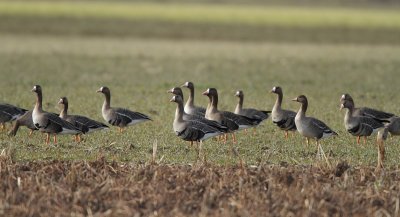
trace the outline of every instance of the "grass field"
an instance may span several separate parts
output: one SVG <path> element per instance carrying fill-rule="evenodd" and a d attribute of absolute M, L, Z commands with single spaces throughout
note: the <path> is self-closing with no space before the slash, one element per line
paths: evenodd
<path fill-rule="evenodd" d="M 399 114 L 400 90 L 400 17 L 397 9 L 384 7 L 346 8 L 322 6 L 318 8 L 258 5 L 188 4 L 171 4 L 124 2 L 112 3 L 105 1 L 67 3 L 63 1 L 47 2 L 26 2 L 0 1 L 0 101 L 31 109 L 36 99 L 30 91 L 35 84 L 41 84 L 44 94 L 44 110 L 59 112 L 57 102 L 62 95 L 69 97 L 69 113 L 86 115 L 100 121 L 103 96 L 95 92 L 100 86 L 108 86 L 112 93 L 112 105 L 127 108 L 150 115 L 154 121 L 128 128 L 122 135 L 116 129 L 85 135 L 82 143 L 76 144 L 70 136 L 59 136 L 59 144 L 44 145 L 44 135 L 37 133 L 28 139 L 28 129 L 21 129 L 16 137 L 10 139 L 5 132 L 0 133 L 0 177 L 5 177 L 0 194 L 0 213 L 11 209 L 13 214 L 42 212 L 47 207 L 53 207 L 55 212 L 82 215 L 122 215 L 135 210 L 146 216 L 167 213 L 163 206 L 175 209 L 175 215 L 257 215 L 255 209 L 278 215 L 329 213 L 335 215 L 364 214 L 368 212 L 398 214 L 398 169 L 399 137 L 386 142 L 386 173 L 378 174 L 372 171 L 377 159 L 375 136 L 371 137 L 366 145 L 357 145 L 354 137 L 345 131 L 343 123 L 344 111 L 339 111 L 339 99 L 343 93 L 351 93 L 357 106 L 368 106 Z M 239 131 L 235 149 L 244 163 L 244 168 L 237 167 L 240 158 L 231 155 L 230 145 L 211 140 L 205 141 L 206 164 L 198 163 L 196 150 L 175 136 L 172 125 L 175 107 L 166 91 L 173 87 L 182 85 L 186 81 L 194 81 L 196 88 L 196 105 L 206 106 L 208 100 L 200 93 L 210 87 L 216 87 L 220 95 L 220 109 L 233 111 L 236 105 L 235 90 L 242 89 L 245 94 L 245 106 L 271 111 L 276 98 L 269 92 L 276 84 L 284 88 L 284 108 L 297 110 L 300 105 L 289 100 L 301 94 L 307 95 L 309 99 L 308 115 L 321 119 L 339 133 L 339 137 L 326 139 L 321 142 L 333 168 L 327 167 L 324 161 L 316 160 L 316 145 L 305 146 L 304 138 L 296 134 L 286 141 L 269 119 L 257 129 L 257 135 L 251 136 Z M 103 198 L 115 197 L 120 203 L 112 209 L 110 203 L 90 202 L 88 187 L 99 190 L 92 194 Z M 64 195 L 68 188 L 73 196 L 65 196 L 67 206 L 60 205 L 55 199 L 37 209 L 42 198 Z M 347 173 L 336 175 L 335 166 L 344 161 L 351 166 Z M 146 196 L 135 194 L 135 190 L 124 194 L 121 185 L 127 188 L 145 189 Z M 166 195 L 167 189 L 177 191 L 172 201 L 156 195 Z M 155 145 L 157 145 L 156 165 L 149 166 Z M 222 181 L 209 174 L 221 174 L 234 178 Z M 269 183 L 273 191 L 258 191 L 265 183 Z M 251 195 L 257 190 L 260 201 L 253 204 Z M 50 191 L 33 190 L 42 185 L 52 186 Z M 186 190 L 181 191 L 170 183 L 181 183 Z M 22 199 L 31 188 L 31 202 Z M 184 185 L 185 180 L 190 180 L 197 190 Z M 22 192 L 17 181 L 19 176 L 24 184 Z M 290 197 L 291 188 L 300 197 Z M 212 198 L 219 198 L 221 203 L 215 205 Z M 161 181 L 159 191 L 151 191 Z M 87 174 L 78 181 L 77 174 Z M 38 178 L 32 171 L 45 175 Z M 198 195 L 185 194 L 199 190 Z M 187 206 L 176 205 L 187 200 Z M 108 187 L 102 189 L 101 182 Z M 143 198 L 136 202 L 132 198 Z M 246 185 L 244 190 L 237 186 Z M 33 184 L 30 180 L 40 180 Z"/>

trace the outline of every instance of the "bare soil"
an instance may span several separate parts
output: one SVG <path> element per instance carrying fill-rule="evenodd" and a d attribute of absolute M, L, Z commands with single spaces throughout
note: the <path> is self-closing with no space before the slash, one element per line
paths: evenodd
<path fill-rule="evenodd" d="M 399 209 L 400 185 L 398 170 L 393 169 L 377 172 L 372 168 L 354 168 L 344 162 L 331 169 L 317 166 L 264 165 L 260 166 L 218 166 L 205 164 L 191 165 L 158 165 L 146 164 L 136 165 L 108 162 L 101 158 L 93 162 L 79 161 L 75 162 L 63 161 L 14 163 L 10 158 L 2 156 L 0 160 L 0 216 L 351 216 L 386 215 L 398 216 Z"/>

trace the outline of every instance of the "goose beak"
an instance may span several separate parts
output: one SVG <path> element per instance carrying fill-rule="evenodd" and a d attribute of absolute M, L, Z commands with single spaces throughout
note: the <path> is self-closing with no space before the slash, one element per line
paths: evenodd
<path fill-rule="evenodd" d="M 174 97 L 169 100 L 170 102 L 174 102 L 175 101 L 174 98 Z"/>
<path fill-rule="evenodd" d="M 95 91 L 98 93 L 101 93 L 102 92 L 100 88 L 99 90 Z"/>
<path fill-rule="evenodd" d="M 58 102 L 58 104 L 63 104 L 63 102 L 61 98 Z"/>
<path fill-rule="evenodd" d="M 35 92 L 35 88 L 34 88 L 30 90 L 32 91 L 30 92 Z"/>
<path fill-rule="evenodd" d="M 209 93 L 207 92 L 209 91 L 205 91 L 201 94 L 207 96 L 208 96 Z"/>
<path fill-rule="evenodd" d="M 186 84 L 184 84 L 179 87 L 187 87 Z"/>
<path fill-rule="evenodd" d="M 292 101 L 296 101 L 297 103 L 298 99 L 299 98 L 295 98 L 293 99 L 292 100 Z"/>
<path fill-rule="evenodd" d="M 168 90 L 167 93 L 173 93 L 172 89 L 170 90 Z"/>

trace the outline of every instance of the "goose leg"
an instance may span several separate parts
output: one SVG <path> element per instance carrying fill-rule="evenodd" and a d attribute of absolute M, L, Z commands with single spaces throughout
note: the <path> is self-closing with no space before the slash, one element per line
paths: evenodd
<path fill-rule="evenodd" d="M 237 141 L 236 138 L 235 133 L 232 133 L 232 140 L 235 145 Z"/>
<path fill-rule="evenodd" d="M 48 133 L 46 133 L 46 141 L 45 139 L 46 144 L 49 144 L 50 140 L 50 134 Z"/>
<path fill-rule="evenodd" d="M 248 131 L 247 133 L 247 129 L 244 129 L 245 135 L 247 135 Z"/>
<path fill-rule="evenodd" d="M 225 132 L 224 137 L 224 144 L 226 144 L 227 140 L 227 134 Z"/>
<path fill-rule="evenodd" d="M 288 131 L 284 131 L 285 139 L 288 139 Z"/>
<path fill-rule="evenodd" d="M 366 140 L 366 138 L 368 137 L 364 136 L 364 145 L 366 145 L 367 138 Z"/>
<path fill-rule="evenodd" d="M 54 140 L 54 144 L 57 144 L 57 138 L 56 134 L 54 134 L 53 139 Z"/>
<path fill-rule="evenodd" d="M 306 144 L 308 148 L 309 145 L 309 138 L 306 137 Z"/>
<path fill-rule="evenodd" d="M 256 128 L 253 128 L 253 135 L 254 137 L 257 133 L 256 132 Z"/>
<path fill-rule="evenodd" d="M 31 137 L 33 133 L 33 130 L 30 130 L 28 136 L 29 137 Z"/>
<path fill-rule="evenodd" d="M 78 144 L 79 143 L 82 141 L 81 136 L 80 134 L 77 135 L 78 140 Z"/>
<path fill-rule="evenodd" d="M 358 145 L 359 143 L 360 145 L 360 136 L 357 136 L 357 141 L 356 139 Z"/>
<path fill-rule="evenodd" d="M 5 130 L 5 123 L 1 123 L 0 131 L 1 129 L 1 131 Z"/>
<path fill-rule="evenodd" d="M 119 127 L 119 133 L 123 133 L 123 131 L 124 131 L 122 127 Z"/>

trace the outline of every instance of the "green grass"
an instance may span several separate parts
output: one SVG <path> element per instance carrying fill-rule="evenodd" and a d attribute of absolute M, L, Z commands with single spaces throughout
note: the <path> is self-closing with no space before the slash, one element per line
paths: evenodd
<path fill-rule="evenodd" d="M 379 29 L 392 28 L 400 28 L 400 13 L 396 10 L 373 8 L 366 9 L 344 8 L 304 7 L 266 6 L 225 5 L 196 4 L 171 4 L 112 2 L 59 2 L 43 1 L 25 2 L 3 1 L 0 4 L 0 14 L 4 15 L 23 16 L 41 16 L 50 18 L 55 17 L 88 18 L 107 18 L 133 20 L 152 20 L 168 22 L 190 23 L 197 24 L 201 23 L 206 24 L 217 24 L 267 26 L 296 27 L 303 27 L 307 28 L 324 27 L 367 28 Z"/>
<path fill-rule="evenodd" d="M 322 144 L 326 152 L 330 153 L 332 161 L 346 160 L 352 165 L 370 165 L 376 163 L 376 149 L 373 136 L 366 146 L 357 146 L 353 137 L 344 130 L 343 121 L 344 112 L 338 109 L 340 96 L 345 92 L 352 94 L 357 105 L 366 105 L 399 114 L 400 89 L 398 71 L 400 67 L 400 47 L 379 45 L 320 44 L 300 43 L 252 43 L 213 41 L 112 38 L 94 37 L 64 37 L 3 34 L 0 38 L 2 47 L 0 51 L 1 97 L 2 101 L 33 109 L 34 96 L 30 91 L 34 84 L 42 85 L 44 93 L 44 109 L 58 113 L 57 104 L 59 97 L 68 96 L 70 104 L 70 113 L 86 115 L 98 120 L 102 120 L 100 113 L 103 97 L 95 92 L 102 85 L 110 86 L 112 93 L 112 104 L 149 114 L 155 121 L 128 128 L 122 136 L 114 128 L 106 132 L 99 132 L 86 136 L 86 141 L 76 145 L 69 136 L 60 136 L 60 145 L 45 146 L 43 135 L 36 134 L 31 138 L 26 138 L 27 130 L 22 130 L 15 138 L 9 139 L 4 133 L 0 135 L 0 149 L 11 147 L 15 150 L 15 157 L 18 161 L 53 159 L 94 159 L 101 155 L 120 161 L 144 162 L 150 159 L 153 142 L 158 144 L 158 158 L 163 157 L 163 163 L 193 163 L 196 159 L 194 150 L 174 135 L 172 125 L 175 105 L 169 102 L 170 96 L 166 91 L 191 79 L 196 85 L 196 104 L 205 106 L 208 100 L 199 93 L 209 87 L 216 87 L 220 94 L 220 109 L 232 111 L 236 105 L 235 90 L 242 89 L 245 94 L 245 106 L 263 109 L 271 109 L 276 97 L 267 92 L 275 85 L 281 85 L 285 91 L 284 107 L 297 110 L 299 105 L 289 100 L 300 94 L 308 95 L 310 104 L 308 115 L 322 119 L 341 135 L 337 138 L 324 140 Z M 298 135 L 288 140 L 283 140 L 283 133 L 268 121 L 258 128 L 256 136 L 252 137 L 242 132 L 238 133 L 239 142 L 236 146 L 244 160 L 251 165 L 260 162 L 306 164 L 315 162 L 315 146 L 305 147 L 303 139 Z M 208 161 L 221 164 L 235 162 L 230 157 L 228 146 L 209 139 L 205 144 Z M 398 141 L 397 137 L 387 143 L 387 165 L 397 165 Z"/>

